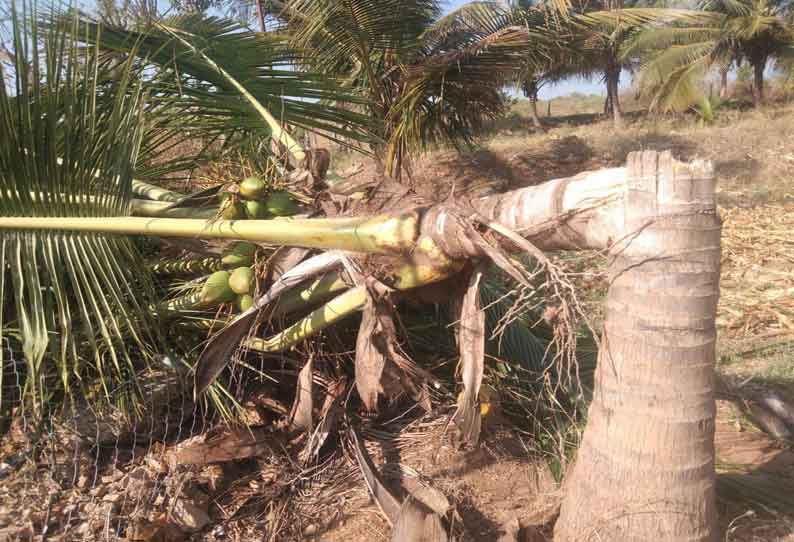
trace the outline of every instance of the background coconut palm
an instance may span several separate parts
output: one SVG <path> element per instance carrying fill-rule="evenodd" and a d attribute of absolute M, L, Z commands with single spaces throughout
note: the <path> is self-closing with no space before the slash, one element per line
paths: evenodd
<path fill-rule="evenodd" d="M 616 127 L 622 126 L 623 116 L 620 101 L 620 77 L 636 69 L 642 59 L 632 46 L 638 35 L 647 28 L 672 24 L 675 20 L 688 21 L 694 14 L 688 11 L 662 8 L 646 1 L 618 2 L 573 2 L 562 9 L 555 3 L 526 1 L 511 3 L 511 20 L 517 20 L 529 25 L 545 28 L 548 35 L 555 37 L 541 54 L 534 53 L 527 58 L 522 71 L 515 81 L 531 102 L 533 122 L 540 127 L 536 106 L 538 92 L 544 85 L 572 78 L 601 79 L 606 87 L 606 98 L 604 104 L 604 115 L 612 117 Z"/>
<path fill-rule="evenodd" d="M 375 154 L 392 175 L 399 175 L 410 154 L 441 141 L 455 144 L 470 142 L 486 121 L 493 119 L 502 111 L 504 103 L 502 87 L 518 69 L 522 58 L 539 57 L 553 36 L 548 36 L 542 26 L 515 19 L 510 9 L 496 2 L 472 2 L 442 16 L 441 2 L 434 0 L 419 1 L 353 0 L 343 2 L 295 0 L 281 2 L 267 1 L 270 14 L 280 20 L 294 45 L 307 52 L 305 67 L 344 80 L 347 86 L 367 97 L 367 112 L 380 123 L 381 143 L 374 143 Z"/>
<path fill-rule="evenodd" d="M 698 84 L 707 70 L 717 65 L 727 75 L 726 67 L 733 63 L 737 65 L 746 62 L 753 68 L 753 101 L 756 106 L 763 102 L 765 71 L 770 61 L 786 60 L 794 54 L 794 28 L 791 21 L 792 11 L 790 2 L 771 0 L 740 0 L 730 1 L 710 0 L 698 4 L 700 12 L 697 18 L 647 29 L 637 37 L 627 51 L 642 55 L 645 59 L 638 81 L 639 88 L 652 99 L 652 107 L 663 110 L 684 110 L 700 98 Z"/>

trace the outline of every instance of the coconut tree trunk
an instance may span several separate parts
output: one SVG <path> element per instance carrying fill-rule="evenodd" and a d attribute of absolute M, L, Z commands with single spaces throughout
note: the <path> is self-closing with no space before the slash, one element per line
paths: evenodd
<path fill-rule="evenodd" d="M 433 257 L 460 261 L 485 255 L 468 236 L 462 222 L 453 218 L 459 211 L 442 203 L 429 207 L 388 212 L 372 216 L 304 219 L 244 220 L 216 220 L 177 218 L 116 217 L 111 218 L 0 216 L 0 230 L 59 230 L 113 234 L 205 239 L 226 239 L 323 249 L 337 249 L 355 252 L 407 255 L 414 252 L 423 239 L 430 238 L 444 252 Z M 620 201 L 629 180 L 627 167 L 617 167 L 592 171 L 474 200 L 471 204 L 476 215 L 518 232 L 542 250 L 604 249 L 621 236 L 622 210 L 614 208 L 614 201 Z"/>
<path fill-rule="evenodd" d="M 617 129 L 623 127 L 623 112 L 620 104 L 619 93 L 620 66 L 616 63 L 611 63 L 606 73 L 607 93 L 608 97 L 609 111 L 612 115 L 614 124 Z"/>
<path fill-rule="evenodd" d="M 720 76 L 720 86 L 719 95 L 720 99 L 726 99 L 729 97 L 728 80 L 728 74 L 730 66 L 726 65 L 727 66 L 721 66 L 719 70 Z"/>
<path fill-rule="evenodd" d="M 530 112 L 532 122 L 535 128 L 544 129 L 544 127 L 540 119 L 537 106 L 538 98 L 538 92 L 539 90 L 537 80 L 533 78 L 523 81 L 522 89 L 527 98 L 529 99 L 531 107 Z"/>
<path fill-rule="evenodd" d="M 758 59 L 753 62 L 753 72 L 754 76 L 753 85 L 753 98 L 754 106 L 758 107 L 764 102 L 764 72 L 766 64 L 766 57 L 762 59 Z"/>
<path fill-rule="evenodd" d="M 534 127 L 539 128 L 537 129 L 546 130 L 540 118 L 538 110 L 538 97 L 537 92 L 534 92 L 529 98 L 531 106 L 531 116 Z"/>
<path fill-rule="evenodd" d="M 624 209 L 626 241 L 613 245 L 612 283 L 607 297 L 607 312 L 597 370 L 593 400 L 588 413 L 588 421 L 575 465 L 566 481 L 566 493 L 554 534 L 557 542 L 613 541 L 630 542 L 716 542 L 717 536 L 714 491 L 715 480 L 714 451 L 715 406 L 713 385 L 715 352 L 715 315 L 719 292 L 720 222 L 715 212 L 714 181 L 710 165 L 696 162 L 687 166 L 674 162 L 669 154 L 645 153 L 630 156 L 628 188 Z"/>

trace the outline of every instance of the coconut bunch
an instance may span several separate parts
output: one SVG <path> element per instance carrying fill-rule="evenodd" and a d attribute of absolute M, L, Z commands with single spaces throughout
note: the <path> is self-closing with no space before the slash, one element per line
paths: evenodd
<path fill-rule="evenodd" d="M 293 216 L 299 212 L 298 204 L 290 193 L 284 190 L 269 190 L 266 182 L 258 177 L 252 176 L 244 179 L 238 183 L 234 183 L 225 190 L 219 193 L 220 211 L 221 217 L 226 220 L 253 219 L 268 219 L 279 217 Z"/>
<path fill-rule="evenodd" d="M 179 311 L 192 311 L 233 307 L 233 312 L 244 312 L 252 306 L 256 283 L 255 265 L 258 252 L 262 262 L 272 250 L 261 249 L 253 242 L 237 241 L 223 247 L 220 254 L 205 256 L 193 250 L 181 251 L 178 257 L 164 259 L 157 254 L 148 267 L 158 275 L 180 275 L 194 278 L 169 289 L 176 290 L 177 295 L 162 305 L 162 309 L 172 317 Z M 275 189 L 261 177 L 252 175 L 238 182 L 234 182 L 204 190 L 189 196 L 140 183 L 136 187 L 139 197 L 150 197 L 157 201 L 171 203 L 160 215 L 175 211 L 192 211 L 225 220 L 266 220 L 291 217 L 299 213 L 301 208 L 296 195 L 287 190 Z M 217 203 L 217 207 L 207 207 L 208 203 Z"/>
<path fill-rule="evenodd" d="M 256 261 L 258 250 L 257 244 L 246 242 L 234 242 L 225 248 L 219 257 L 191 258 L 158 262 L 151 266 L 152 271 L 162 274 L 200 275 L 192 280 L 183 281 L 172 288 L 179 294 L 161 306 L 162 311 L 173 317 L 182 311 L 215 310 L 225 305 L 232 307 L 239 312 L 244 312 L 251 307 L 256 287 Z"/>

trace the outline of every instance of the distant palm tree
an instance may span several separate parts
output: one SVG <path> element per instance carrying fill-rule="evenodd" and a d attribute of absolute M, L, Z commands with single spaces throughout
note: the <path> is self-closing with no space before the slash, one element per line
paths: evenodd
<path fill-rule="evenodd" d="M 794 56 L 794 26 L 792 22 L 792 3 L 787 0 L 707 0 L 699 5 L 700 16 L 677 23 L 648 29 L 639 36 L 628 50 L 638 53 L 643 52 L 649 59 L 642 68 L 639 79 L 641 89 L 653 98 L 653 106 L 662 109 L 685 109 L 698 99 L 697 83 L 707 69 L 718 66 L 727 79 L 727 68 L 732 63 L 740 64 L 746 62 L 753 68 L 753 104 L 758 105 L 764 101 L 764 74 L 770 60 L 779 60 Z"/>
<path fill-rule="evenodd" d="M 628 48 L 637 35 L 650 26 L 665 25 L 680 19 L 686 20 L 690 15 L 686 10 L 675 10 L 656 6 L 660 3 L 647 0 L 584 0 L 580 8 L 584 15 L 598 15 L 597 19 L 589 21 L 587 25 L 580 26 L 579 47 L 583 53 L 576 58 L 580 73 L 587 75 L 600 74 L 605 85 L 607 93 L 604 110 L 605 115 L 612 115 L 615 125 L 619 127 L 623 122 L 623 114 L 619 92 L 621 75 L 625 71 L 635 71 L 641 61 L 641 57 Z"/>
<path fill-rule="evenodd" d="M 572 33 L 564 25 L 570 22 L 570 14 L 567 9 L 561 12 L 558 5 L 542 1 L 530 0 L 516 0 L 509 5 L 513 11 L 512 20 L 519 20 L 530 26 L 544 26 L 554 39 L 550 41 L 543 55 L 534 54 L 525 58 L 522 63 L 522 67 L 515 84 L 530 102 L 530 115 L 533 125 L 537 128 L 544 129 L 537 109 L 538 95 L 542 87 L 575 74 L 579 68 L 575 60 L 577 53 L 572 46 Z"/>
<path fill-rule="evenodd" d="M 556 48 L 549 48 L 544 62 L 534 63 L 541 68 L 525 71 L 525 77 L 521 84 L 530 99 L 543 84 L 572 77 L 601 78 L 606 87 L 604 114 L 613 118 L 616 127 L 623 125 L 623 113 L 620 101 L 619 88 L 621 75 L 624 70 L 634 68 L 638 63 L 638 56 L 626 53 L 626 48 L 642 29 L 660 20 L 671 20 L 685 15 L 685 11 L 651 7 L 646 0 L 582 0 L 571 5 L 563 16 L 552 6 L 543 1 L 519 0 L 518 4 L 525 7 L 528 19 L 541 18 L 551 34 L 557 37 Z"/>
<path fill-rule="evenodd" d="M 542 54 L 548 40 L 543 27 L 517 23 L 509 6 L 494 2 L 472 2 L 444 16 L 440 0 L 268 0 L 269 13 L 281 20 L 294 45 L 307 52 L 304 64 L 312 69 L 346 80 L 349 87 L 358 91 L 368 100 L 367 112 L 382 125 L 381 142 L 374 145 L 375 154 L 392 175 L 399 176 L 411 152 L 439 141 L 467 143 L 486 121 L 499 115 L 504 108 L 502 86 L 517 76 L 524 58 Z"/>
<path fill-rule="evenodd" d="M 623 70 L 634 70 L 640 62 L 638 54 L 629 48 L 639 34 L 647 27 L 689 18 L 692 14 L 687 10 L 678 10 L 656 7 L 656 3 L 645 0 L 582 0 L 560 9 L 556 4 L 538 0 L 517 0 L 511 5 L 515 13 L 512 18 L 532 22 L 536 26 L 543 26 L 549 36 L 555 37 L 547 43 L 543 56 L 537 54 L 526 61 L 518 84 L 533 104 L 533 122 L 539 126 L 540 120 L 534 111 L 539 89 L 545 84 L 573 77 L 600 78 L 606 85 L 606 99 L 604 103 L 604 115 L 611 116 L 617 128 L 623 124 L 623 112 L 620 102 L 620 80 Z"/>

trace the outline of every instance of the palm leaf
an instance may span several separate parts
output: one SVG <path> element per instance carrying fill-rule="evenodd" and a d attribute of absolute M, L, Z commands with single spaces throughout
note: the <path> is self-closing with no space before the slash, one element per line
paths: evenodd
<path fill-rule="evenodd" d="M 413 56 L 421 44 L 419 36 L 441 13 L 439 2 L 432 0 L 293 0 L 288 3 L 288 14 L 294 14 L 291 18 L 291 31 L 294 43 L 312 52 L 313 57 L 328 68 L 338 71 L 342 66 L 350 66 L 352 59 L 364 64 L 372 64 L 372 53 L 389 51 L 403 62 Z"/>
<path fill-rule="evenodd" d="M 304 61 L 281 35 L 253 32 L 230 20 L 195 15 L 173 17 L 144 28 L 130 30 L 107 26 L 83 17 L 79 35 L 107 50 L 126 55 L 132 53 L 148 64 L 156 67 L 155 76 L 145 80 L 153 103 L 183 114 L 182 124 L 202 133 L 205 138 L 223 137 L 225 141 L 240 133 L 256 133 L 263 137 L 271 137 L 300 154 L 301 148 L 282 127 L 289 124 L 334 139 L 364 141 L 370 137 L 371 120 L 342 106 L 328 106 L 329 101 L 340 104 L 360 104 L 362 100 L 339 86 L 332 78 L 296 70 L 294 66 Z"/>
<path fill-rule="evenodd" d="M 651 108 L 664 111 L 682 111 L 690 107 L 700 99 L 701 93 L 698 84 L 712 63 L 711 56 L 713 48 L 711 44 L 707 42 L 687 45 L 681 45 L 673 46 L 656 56 L 652 65 L 644 67 L 638 79 L 638 86 L 644 93 L 652 96 Z"/>
<path fill-rule="evenodd" d="M 42 33 L 30 21 L 37 13 L 19 13 L 12 4 L 13 50 L 11 73 L 0 67 L 13 86 L 0 85 L 0 188 L 0 214 L 7 216 L 110 217 L 129 214 L 132 174 L 143 136 L 143 94 L 130 62 L 111 72 L 102 69 L 97 48 L 81 49 L 58 24 Z M 6 327 L 15 329 L 19 335 L 18 352 L 11 351 L 9 360 L 0 359 L 1 364 L 11 363 L 24 378 L 24 403 L 38 415 L 46 414 L 49 400 L 89 380 L 88 375 L 99 376 L 103 388 L 98 393 L 110 399 L 118 382 L 129 382 L 152 354 L 152 347 L 158 343 L 149 311 L 152 285 L 130 239 L 70 232 L 0 231 L 0 344 Z"/>
<path fill-rule="evenodd" d="M 665 110 L 680 110 L 688 108 L 701 97 L 697 85 L 705 71 L 715 65 L 724 65 L 743 57 L 761 65 L 769 58 L 782 54 L 794 43 L 794 30 L 784 18 L 785 9 L 780 2 L 756 2 L 748 0 L 709 0 L 700 4 L 699 11 L 666 24 L 650 25 L 632 41 L 630 52 L 642 53 L 647 59 L 640 73 L 640 91 L 653 97 L 653 107 Z"/>

